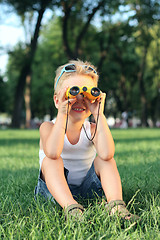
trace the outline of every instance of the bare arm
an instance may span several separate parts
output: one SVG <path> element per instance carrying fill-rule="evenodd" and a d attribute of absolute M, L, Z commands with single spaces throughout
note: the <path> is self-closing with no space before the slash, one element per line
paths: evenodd
<path fill-rule="evenodd" d="M 62 151 L 63 147 L 65 132 L 65 117 L 61 118 L 57 116 L 57 118 L 55 124 L 54 124 L 51 122 L 45 122 L 41 125 L 40 130 L 40 138 L 42 143 L 43 149 L 47 157 L 54 159 L 60 158 L 59 157 Z"/>
<path fill-rule="evenodd" d="M 66 120 L 67 116 L 67 106 L 68 102 L 65 98 L 65 96 L 66 88 L 64 89 L 62 89 L 56 98 L 56 103 L 58 110 L 58 112 L 55 124 L 54 124 L 51 122 L 45 122 L 41 125 L 40 130 L 40 142 L 46 156 L 52 159 L 58 159 L 60 156 L 63 149 L 65 133 Z M 74 99 L 69 101 L 71 102 L 69 108 L 69 110 L 71 106 L 75 101 Z"/>
<path fill-rule="evenodd" d="M 100 102 L 99 117 L 97 129 L 97 132 L 94 139 L 93 140 L 93 144 L 94 142 L 97 152 L 98 156 L 104 160 L 109 160 L 112 158 L 113 158 L 115 151 L 115 147 L 112 135 L 108 126 L 106 118 L 103 112 L 104 112 L 105 93 L 101 93 L 101 95 L 99 99 L 97 99 L 97 101 L 93 103 L 91 103 L 87 100 L 88 107 L 89 107 L 91 112 L 96 120 L 97 120 L 97 117 L 99 105 Z M 96 124 L 92 124 L 91 127 L 92 125 L 91 131 L 92 129 L 92 135 L 93 135 L 95 130 Z"/>
<path fill-rule="evenodd" d="M 113 158 L 115 151 L 115 147 L 113 139 L 105 117 L 104 115 L 100 115 L 99 118 L 98 122 L 97 131 L 95 138 L 93 140 L 94 143 L 97 151 L 97 153 L 101 159 L 105 160 L 109 160 Z M 95 125 L 94 128 L 95 130 Z"/>

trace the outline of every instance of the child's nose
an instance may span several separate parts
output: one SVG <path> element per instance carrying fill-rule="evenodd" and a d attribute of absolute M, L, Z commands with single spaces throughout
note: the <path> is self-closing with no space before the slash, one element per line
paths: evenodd
<path fill-rule="evenodd" d="M 78 101 L 83 101 L 84 95 L 81 93 L 82 94 L 78 94 L 76 98 L 77 98 Z"/>

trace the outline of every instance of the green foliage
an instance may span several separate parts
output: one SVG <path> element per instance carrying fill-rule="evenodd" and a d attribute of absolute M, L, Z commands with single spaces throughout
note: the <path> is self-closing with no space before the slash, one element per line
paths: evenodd
<path fill-rule="evenodd" d="M 27 12 L 35 11 L 39 11 L 43 6 L 46 7 L 52 8 L 53 6 L 56 2 L 55 0 L 50 1 L 46 0 L 23 0 L 25 1 L 17 0 L 3 0 L 1 1 L 13 7 L 16 11 L 18 15 L 22 16 Z"/>
<path fill-rule="evenodd" d="M 159 19 L 160 7 L 160 5 L 158 1 L 156 0 L 138 0 L 136 1 L 132 0 L 128 0 L 127 2 L 135 12 L 135 16 L 134 14 L 133 19 L 135 19 L 139 22 L 137 23 L 142 23 L 147 26 L 151 26 L 155 23 L 156 22 L 154 21 Z"/>
<path fill-rule="evenodd" d="M 155 129 L 139 129 L 131 130 L 111 130 L 115 141 L 116 151 L 115 157 L 122 181 L 124 199 L 132 213 L 136 212 L 141 218 L 140 223 L 133 227 L 126 223 L 123 226 L 118 218 L 110 218 L 106 212 L 100 198 L 83 202 L 85 207 L 84 222 L 65 221 L 64 214 L 57 204 L 54 208 L 51 202 L 42 203 L 41 201 L 35 202 L 34 197 L 34 188 L 37 183 L 38 171 L 39 165 L 38 161 L 39 133 L 37 130 L 32 131 L 20 130 L 12 130 L 0 131 L 0 150 L 1 154 L 0 169 L 0 174 L 2 181 L 0 188 L 0 233 L 1 239 L 78 239 L 110 239 L 114 240 L 129 239 L 153 239 L 158 240 L 160 237 L 160 178 L 159 174 L 160 164 L 159 160 L 160 150 L 159 130 Z"/>
<path fill-rule="evenodd" d="M 145 1 L 140 0 L 136 1 L 129 0 L 124 2 L 118 1 L 104 1 L 104 5 L 102 5 L 94 18 L 99 20 L 97 25 L 93 19 L 89 24 L 84 32 L 83 31 L 93 10 L 101 1 L 92 2 L 91 0 L 74 2 L 62 1 L 55 1 L 55 6 L 58 6 L 62 16 L 57 17 L 56 12 L 46 25 L 43 25 L 39 41 L 39 45 L 32 66 L 32 86 L 31 90 L 32 96 L 32 115 L 41 117 L 46 114 L 55 115 L 56 111 L 53 105 L 53 82 L 56 68 L 60 65 L 68 61 L 68 57 L 63 35 L 64 19 L 68 18 L 66 26 L 67 36 L 69 47 L 72 53 L 75 51 L 77 44 L 78 58 L 90 61 L 97 66 L 100 74 L 99 88 L 107 93 L 107 103 L 113 100 L 113 107 L 107 106 L 106 114 L 115 116 L 119 115 L 122 111 L 126 110 L 141 117 L 142 107 L 141 101 L 142 95 L 138 76 L 143 75 L 142 81 L 144 86 L 145 97 L 147 109 L 147 117 L 151 117 L 154 120 L 159 118 L 158 110 L 159 88 L 159 67 L 160 31 L 158 19 L 160 6 L 156 1 L 145 0 Z M 18 74 L 24 63 L 25 56 L 28 52 L 28 47 L 18 44 L 10 55 L 7 76 L 9 80 L 8 87 L 11 91 L 9 111 L 12 109 L 13 98 L 12 94 L 16 86 Z M 17 10 L 22 8 L 22 13 L 27 10 L 31 13 L 34 9 L 38 9 L 40 2 L 35 0 L 25 2 L 27 8 L 23 9 L 23 2 L 15 1 L 9 1 Z M 122 9 L 127 12 L 123 20 L 123 17 L 117 18 L 117 14 L 124 14 Z M 82 37 L 80 44 L 76 42 Z M 144 55 L 145 49 L 148 54 Z M 144 62 L 144 69 L 141 68 Z M 153 110 L 153 105 L 156 106 Z"/>

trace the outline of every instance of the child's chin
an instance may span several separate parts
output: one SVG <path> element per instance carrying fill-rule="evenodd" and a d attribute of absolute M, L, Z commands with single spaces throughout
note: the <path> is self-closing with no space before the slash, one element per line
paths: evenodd
<path fill-rule="evenodd" d="M 90 111 L 85 111 L 87 110 L 81 111 L 72 110 L 70 113 L 73 117 L 78 118 L 84 118 L 84 119 L 89 117 L 91 115 Z"/>
<path fill-rule="evenodd" d="M 71 115 L 73 118 L 78 120 L 79 119 L 85 118 L 86 114 L 84 111 L 80 112 L 76 111 L 73 111 L 71 114 Z"/>

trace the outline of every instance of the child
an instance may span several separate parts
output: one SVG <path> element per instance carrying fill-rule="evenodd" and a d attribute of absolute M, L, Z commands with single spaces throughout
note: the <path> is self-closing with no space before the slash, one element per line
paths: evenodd
<path fill-rule="evenodd" d="M 41 194 L 47 198 L 51 198 L 59 204 L 66 212 L 70 216 L 81 215 L 84 210 L 82 205 L 78 204 L 77 199 L 79 195 L 84 198 L 91 197 L 95 193 L 101 196 L 103 191 L 107 199 L 106 208 L 112 216 L 117 210 L 120 217 L 131 220 L 137 218 L 137 216 L 130 214 L 126 208 L 125 204 L 122 199 L 122 192 L 121 181 L 114 158 L 115 147 L 114 142 L 105 117 L 104 112 L 105 93 L 101 92 L 99 96 L 95 99 L 90 100 L 90 89 L 97 87 L 98 79 L 98 75 L 94 67 L 89 62 L 75 61 L 71 61 L 57 69 L 56 74 L 54 88 L 54 102 L 58 112 L 56 119 L 50 122 L 44 122 L 40 128 L 40 149 L 39 153 L 40 161 L 40 174 L 37 187 L 35 189 L 35 194 Z M 68 97 L 67 91 L 74 86 L 77 86 L 81 93 Z M 90 123 L 86 120 L 92 114 L 96 123 Z M 89 91 L 89 95 L 86 95 L 84 85 Z"/>

